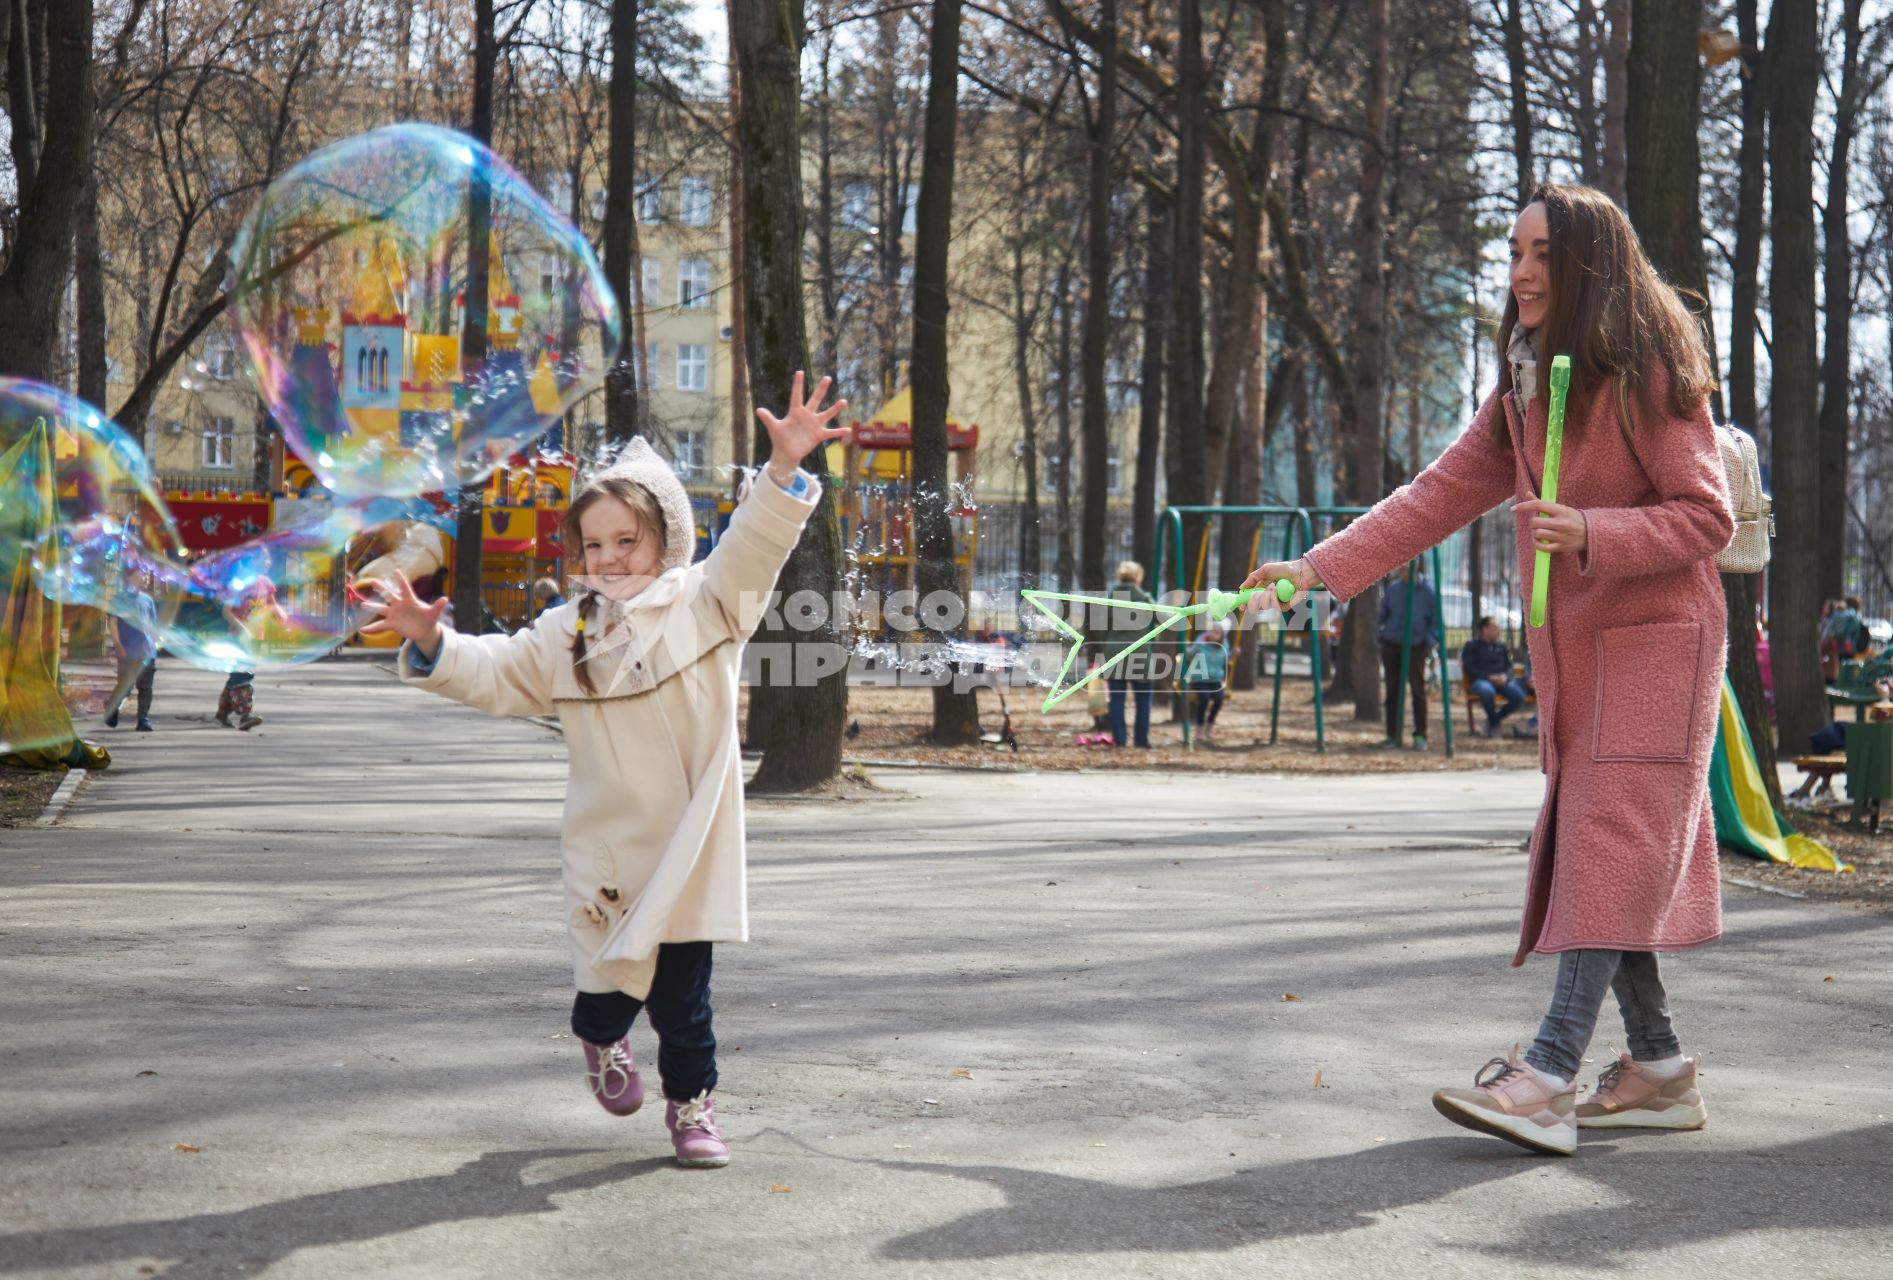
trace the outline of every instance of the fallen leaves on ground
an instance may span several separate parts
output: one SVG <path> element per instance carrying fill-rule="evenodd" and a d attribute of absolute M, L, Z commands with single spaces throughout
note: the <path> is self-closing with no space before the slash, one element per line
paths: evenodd
<path fill-rule="evenodd" d="M 182 1153 L 199 1153 L 201 1149 L 197 1146 L 189 1143 L 179 1142 L 174 1144 L 174 1151 Z"/>

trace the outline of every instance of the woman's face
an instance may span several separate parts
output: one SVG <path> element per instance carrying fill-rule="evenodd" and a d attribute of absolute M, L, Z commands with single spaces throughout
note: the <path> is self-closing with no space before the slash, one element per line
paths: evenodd
<path fill-rule="evenodd" d="M 584 570 L 588 584 L 611 600 L 628 600 L 639 593 L 662 572 L 661 548 L 654 532 L 646 529 L 636 512 L 622 500 L 607 494 L 585 508 L 579 519 Z"/>
<path fill-rule="evenodd" d="M 1549 229 L 1545 204 L 1533 201 L 1517 216 L 1510 240 L 1510 286 L 1518 307 L 1519 324 L 1536 329 L 1543 321 L 1549 309 Z"/>

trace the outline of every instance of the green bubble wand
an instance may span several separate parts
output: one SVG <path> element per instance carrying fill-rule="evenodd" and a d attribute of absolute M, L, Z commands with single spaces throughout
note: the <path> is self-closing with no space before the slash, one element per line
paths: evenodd
<path fill-rule="evenodd" d="M 1548 413 L 1542 496 L 1543 501 L 1554 504 L 1557 500 L 1564 420 L 1571 373 L 1570 356 L 1561 354 L 1553 358 L 1549 379 L 1551 391 Z M 1535 555 L 1529 625 L 1540 628 L 1545 625 L 1552 553 L 1541 549 Z"/>
<path fill-rule="evenodd" d="M 1211 589 L 1206 600 L 1193 605 L 1177 606 L 1131 601 L 1118 597 L 1052 592 L 1030 589 L 1021 591 L 1022 598 L 1038 609 L 1072 644 L 1058 675 L 1040 710 L 1043 714 L 1106 673 L 1164 633 L 1190 617 L 1206 614 L 1213 620 L 1220 620 L 1245 607 L 1262 588 L 1246 588 L 1232 592 Z M 1164 619 L 1134 642 L 1069 686 L 1064 683 L 1087 638 L 1049 605 L 1056 601 L 1153 612 Z M 1279 579 L 1274 587 L 1278 601 L 1285 606 L 1294 596 L 1295 586 L 1289 579 Z"/>

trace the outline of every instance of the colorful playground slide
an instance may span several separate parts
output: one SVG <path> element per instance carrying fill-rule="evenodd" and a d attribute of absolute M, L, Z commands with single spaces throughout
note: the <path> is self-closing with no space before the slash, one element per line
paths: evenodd
<path fill-rule="evenodd" d="M 1722 846 L 1761 859 L 1791 864 L 1797 867 L 1838 872 L 1852 870 L 1821 843 L 1793 831 L 1771 805 L 1732 686 L 1725 675 L 1722 687 L 1719 729 L 1712 756 L 1710 783 L 1717 839 Z"/>

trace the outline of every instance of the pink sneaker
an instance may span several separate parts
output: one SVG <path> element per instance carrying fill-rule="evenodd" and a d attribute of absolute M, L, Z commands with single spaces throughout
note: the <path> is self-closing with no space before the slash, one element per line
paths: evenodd
<path fill-rule="evenodd" d="M 1588 1100 L 1575 1108 L 1578 1128 L 1605 1128 L 1628 1127 L 1686 1130 L 1701 1129 L 1706 1123 L 1706 1107 L 1696 1085 L 1696 1059 L 1685 1057 L 1683 1067 L 1672 1077 L 1652 1073 L 1626 1053 L 1603 1071 Z"/>
<path fill-rule="evenodd" d="M 644 1099 L 644 1090 L 627 1037 L 604 1048 L 582 1041 L 587 1065 L 586 1080 L 592 1094 L 606 1111 L 616 1116 L 628 1116 L 639 1110 Z"/>
<path fill-rule="evenodd" d="M 666 1122 L 672 1136 L 676 1159 L 681 1166 L 688 1168 L 713 1168 L 726 1166 L 730 1160 L 729 1150 L 716 1123 L 711 1095 L 706 1089 L 695 1098 L 682 1104 L 670 1100 L 667 1106 Z"/>
<path fill-rule="evenodd" d="M 1432 1096 L 1436 1110 L 1454 1123 L 1501 1138 L 1537 1152 L 1568 1155 L 1576 1151 L 1575 1087 L 1557 1093 L 1523 1058 L 1515 1043 L 1508 1058 L 1490 1060 L 1476 1075 L 1473 1089 L 1440 1089 Z"/>

